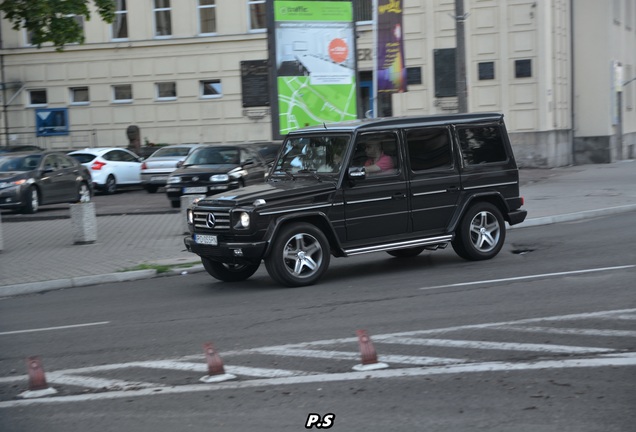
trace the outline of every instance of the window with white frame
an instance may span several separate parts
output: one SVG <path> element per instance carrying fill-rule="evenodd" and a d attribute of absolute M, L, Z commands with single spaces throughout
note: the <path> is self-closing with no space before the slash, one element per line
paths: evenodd
<path fill-rule="evenodd" d="M 48 103 L 47 97 L 47 93 L 45 89 L 32 89 L 28 91 L 28 106 L 46 106 Z"/>
<path fill-rule="evenodd" d="M 112 40 L 127 40 L 128 38 L 127 9 L 126 0 L 116 0 L 115 18 L 111 26 L 112 32 Z"/>
<path fill-rule="evenodd" d="M 176 87 L 176 82 L 159 82 L 155 83 L 156 93 L 156 100 L 174 100 L 177 98 Z"/>
<path fill-rule="evenodd" d="M 88 105 L 90 101 L 89 96 L 89 91 L 88 87 L 71 87 L 69 89 L 70 105 Z"/>
<path fill-rule="evenodd" d="M 265 0 L 248 0 L 249 14 L 249 27 L 250 31 L 263 31 L 267 28 L 266 17 L 266 4 Z"/>
<path fill-rule="evenodd" d="M 129 103 L 133 101 L 132 84 L 120 84 L 112 86 L 113 98 L 113 103 Z"/>
<path fill-rule="evenodd" d="M 199 31 L 199 34 L 203 35 L 214 34 L 216 33 L 216 9 L 215 0 L 198 0 Z"/>
<path fill-rule="evenodd" d="M 172 35 L 171 16 L 171 7 L 170 0 L 154 0 L 154 9 L 153 9 L 155 25 L 155 37 L 169 37 Z"/>
<path fill-rule="evenodd" d="M 217 79 L 212 80 L 204 80 L 200 81 L 200 94 L 201 98 L 218 98 L 222 96 L 222 91 L 221 80 Z"/>

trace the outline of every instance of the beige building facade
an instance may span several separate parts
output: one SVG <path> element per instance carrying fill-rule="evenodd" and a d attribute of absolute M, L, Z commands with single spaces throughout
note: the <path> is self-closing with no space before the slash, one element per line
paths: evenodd
<path fill-rule="evenodd" d="M 2 90 L 3 110 L 0 120 L 0 145 L 34 143 L 49 148 L 127 146 L 126 129 L 131 125 L 139 126 L 142 143 L 159 143 L 268 141 L 272 139 L 271 108 L 247 103 L 241 69 L 243 62 L 268 60 L 266 0 L 119 0 L 117 19 L 112 25 L 101 22 L 96 14 L 84 24 L 85 44 L 66 46 L 63 52 L 30 46 L 27 32 L 12 30 L 7 20 L 2 20 Z M 503 111 L 519 162 L 524 166 L 561 166 L 574 163 L 605 162 L 632 157 L 636 142 L 636 82 L 628 81 L 636 75 L 636 0 L 464 0 L 466 37 L 466 70 L 469 112 Z M 455 0 L 402 0 L 406 63 L 409 73 L 408 91 L 382 101 L 378 114 L 398 116 L 457 112 L 457 100 L 454 93 Z M 361 86 L 360 116 L 372 108 L 373 25 L 361 11 L 357 25 L 358 80 Z M 63 108 L 68 114 L 69 135 L 35 136 L 37 110 Z M 362 12 L 371 1 L 355 1 Z"/>

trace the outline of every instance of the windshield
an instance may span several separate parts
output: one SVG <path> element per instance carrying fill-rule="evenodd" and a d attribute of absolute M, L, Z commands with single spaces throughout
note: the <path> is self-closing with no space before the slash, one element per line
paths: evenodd
<path fill-rule="evenodd" d="M 0 160 L 0 172 L 30 171 L 36 169 L 39 165 L 41 155 L 29 155 L 25 156 L 3 156 Z"/>
<path fill-rule="evenodd" d="M 275 172 L 296 174 L 305 172 L 312 173 L 339 173 L 345 149 L 350 139 L 350 135 L 334 135 L 336 136 L 294 137 L 287 139 L 283 145 L 283 150 L 279 158 L 276 163 Z"/>
<path fill-rule="evenodd" d="M 184 162 L 184 165 L 196 165 L 219 164 L 234 164 L 238 165 L 240 162 L 240 154 L 238 148 L 228 147 L 204 147 L 196 150 L 188 156 Z"/>

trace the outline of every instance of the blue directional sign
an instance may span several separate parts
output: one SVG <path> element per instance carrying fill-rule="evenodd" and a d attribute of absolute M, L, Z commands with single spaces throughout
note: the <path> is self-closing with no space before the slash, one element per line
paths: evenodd
<path fill-rule="evenodd" d="M 44 108 L 35 110 L 36 119 L 36 136 L 44 136 L 69 135 L 68 112 L 67 108 Z"/>

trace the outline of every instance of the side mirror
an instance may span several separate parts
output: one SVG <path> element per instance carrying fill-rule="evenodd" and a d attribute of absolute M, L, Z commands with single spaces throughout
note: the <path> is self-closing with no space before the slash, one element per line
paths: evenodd
<path fill-rule="evenodd" d="M 242 166 L 253 165 L 255 163 L 253 159 L 249 159 L 245 160 L 242 164 Z"/>
<path fill-rule="evenodd" d="M 177 168 L 181 168 L 184 164 L 184 161 L 180 161 L 178 162 L 177 162 L 176 166 Z"/>
<path fill-rule="evenodd" d="M 348 170 L 348 178 L 351 180 L 364 180 L 366 177 L 366 169 L 363 167 L 349 167 Z"/>

